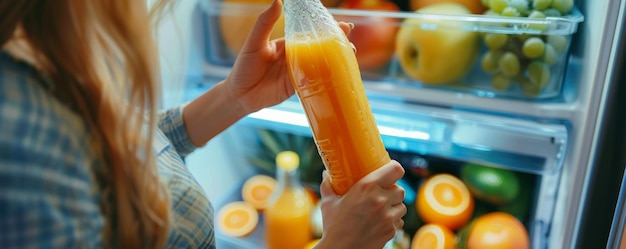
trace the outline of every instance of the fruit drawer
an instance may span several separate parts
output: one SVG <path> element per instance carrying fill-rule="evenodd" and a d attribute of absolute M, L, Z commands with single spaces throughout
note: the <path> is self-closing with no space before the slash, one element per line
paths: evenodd
<path fill-rule="evenodd" d="M 404 202 L 407 207 L 407 213 L 403 218 L 405 225 L 383 249 L 406 249 L 427 248 L 422 243 L 427 243 L 430 233 L 446 233 L 450 236 L 437 237 L 438 243 L 456 241 L 458 248 L 486 248 L 490 242 L 493 248 L 545 248 L 548 229 L 552 223 L 555 202 L 556 184 L 559 174 L 548 174 L 540 175 L 436 156 L 389 149 L 390 156 L 405 166 L 406 174 L 396 183 L 406 191 Z M 248 127 L 257 133 L 257 143 L 252 145 L 247 158 L 254 171 L 248 175 L 241 175 L 241 181 L 235 181 L 215 203 L 216 217 L 216 236 L 219 248 L 237 248 L 263 249 L 265 242 L 265 226 L 263 204 L 268 198 L 267 191 L 275 188 L 275 159 L 277 152 L 291 150 L 301 155 L 299 171 L 300 180 L 316 205 L 311 211 L 309 221 L 313 232 L 312 243 L 322 235 L 322 226 L 319 191 L 320 177 L 324 167 L 319 156 L 310 154 L 316 150 L 312 138 L 278 130 Z M 444 214 L 444 205 L 456 205 L 453 210 L 461 210 L 459 215 Z M 500 241 L 490 240 L 491 236 L 498 236 Z M 439 205 L 439 209 L 433 209 L 431 205 Z"/>
<path fill-rule="evenodd" d="M 357 48 L 357 56 L 363 77 L 367 84 L 389 85 L 400 91 L 407 88 L 428 88 L 475 94 L 484 97 L 495 97 L 530 101 L 541 100 L 556 100 L 561 96 L 568 59 L 570 43 L 579 23 L 585 19 L 569 0 L 472 0 L 478 4 L 471 10 L 459 4 L 435 4 L 412 11 L 417 7 L 409 7 L 420 0 L 397 0 L 393 2 L 356 0 L 322 0 L 337 19 L 354 23 L 355 27 L 349 37 Z M 266 8 L 271 0 L 202 0 L 201 5 L 205 20 L 205 59 L 214 72 L 227 73 L 242 45 L 258 14 Z M 277 38 L 283 35 L 284 24 L 281 17 L 270 37 Z M 487 8 L 482 2 L 488 2 L 491 8 Z"/>

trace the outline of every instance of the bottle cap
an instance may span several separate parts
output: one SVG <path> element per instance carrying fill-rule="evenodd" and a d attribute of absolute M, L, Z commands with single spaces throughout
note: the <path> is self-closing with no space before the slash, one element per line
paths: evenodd
<path fill-rule="evenodd" d="M 299 165 L 299 158 L 298 154 L 292 151 L 285 151 L 278 153 L 276 157 L 276 162 L 277 166 L 283 169 L 288 171 L 297 169 Z"/>

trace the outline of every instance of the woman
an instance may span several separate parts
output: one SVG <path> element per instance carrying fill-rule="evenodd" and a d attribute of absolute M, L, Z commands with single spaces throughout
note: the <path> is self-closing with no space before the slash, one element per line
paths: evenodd
<path fill-rule="evenodd" d="M 211 206 L 202 190 L 184 165 L 182 158 L 249 113 L 282 102 L 294 93 L 286 70 L 283 40 L 268 40 L 271 29 L 281 13 L 281 2 L 277 1 L 261 14 L 229 76 L 223 81 L 187 105 L 159 113 L 155 112 L 159 84 L 156 51 L 150 22 L 166 4 L 163 0 L 155 4 L 158 8 L 148 12 L 145 1 L 133 0 L 22 0 L 0 2 L 0 150 L 0 248 L 215 248 Z M 407 209 L 402 203 L 404 191 L 394 184 L 405 173 L 400 165 L 394 161 L 367 176 L 344 196 L 334 195 L 326 178 L 322 183 L 324 235 L 317 248 L 381 248 L 403 224 L 401 218 Z M 341 24 L 345 31 L 350 25 Z"/>

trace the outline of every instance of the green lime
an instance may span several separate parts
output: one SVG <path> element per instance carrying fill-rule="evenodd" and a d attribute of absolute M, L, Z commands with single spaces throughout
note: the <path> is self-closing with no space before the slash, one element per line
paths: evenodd
<path fill-rule="evenodd" d="M 520 191 L 520 185 L 518 177 L 514 172 L 502 169 L 485 166 L 477 164 L 473 164 L 469 163 L 462 166 L 461 173 L 461 178 L 473 195 L 478 199 L 484 200 L 488 202 L 496 205 L 510 202 L 516 198 Z"/>
<path fill-rule="evenodd" d="M 519 176 L 520 184 L 520 191 L 517 197 L 510 202 L 501 205 L 497 207 L 498 210 L 510 213 L 519 219 L 523 221 L 525 220 L 529 212 L 533 194 L 532 194 L 531 190 L 533 189 L 531 179 L 527 176 Z"/>

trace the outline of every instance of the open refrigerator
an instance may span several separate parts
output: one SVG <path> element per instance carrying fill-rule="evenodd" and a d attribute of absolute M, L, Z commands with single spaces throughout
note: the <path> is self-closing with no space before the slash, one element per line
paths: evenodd
<path fill-rule="evenodd" d="M 408 188 L 418 189 L 426 173 L 445 172 L 456 174 L 463 165 L 471 163 L 513 172 L 525 180 L 523 188 L 529 192 L 521 219 L 528 231 L 532 248 L 619 248 L 625 220 L 622 179 L 626 158 L 623 153 L 626 127 L 622 113 L 626 103 L 623 70 L 623 33 L 625 2 L 617 0 L 575 1 L 575 8 L 569 15 L 540 21 L 512 18 L 435 15 L 420 15 L 413 13 L 390 14 L 385 12 L 331 9 L 335 15 L 362 16 L 377 15 L 407 18 L 451 20 L 462 24 L 454 28 L 480 33 L 499 32 L 511 35 L 534 32 L 538 35 L 559 35 L 567 38 L 567 50 L 558 55 L 557 61 L 550 69 L 552 76 L 546 86 L 529 96 L 518 84 L 503 91 L 493 89 L 490 75 L 483 73 L 478 62 L 461 81 L 451 85 L 434 85 L 421 84 L 403 73 L 396 57 L 382 69 L 363 72 L 364 82 L 383 141 L 391 156 L 406 167 Z M 296 96 L 283 103 L 249 115 L 186 158 L 186 163 L 208 194 L 217 212 L 225 204 L 240 198 L 240 188 L 245 179 L 260 172 L 251 158 L 263 153 L 263 141 L 258 133 L 269 132 L 280 139 L 310 139 L 311 135 L 306 118 Z M 227 75 L 234 56 L 224 45 L 217 25 L 222 15 L 246 16 L 248 5 L 239 5 L 227 11 L 220 0 L 184 1 L 175 12 L 175 24 L 160 30 L 160 48 L 164 57 L 166 80 L 181 80 L 185 83 L 175 91 L 165 87 L 166 106 L 177 105 L 192 99 L 211 87 Z M 263 248 L 263 232 L 261 228 L 245 238 L 232 238 L 216 230 L 218 248 Z M 321 178 L 319 171 L 311 170 L 315 175 L 309 177 L 311 187 Z M 546 25 L 543 31 L 532 31 L 536 25 Z M 485 47 L 480 47 L 478 59 L 486 53 Z"/>

